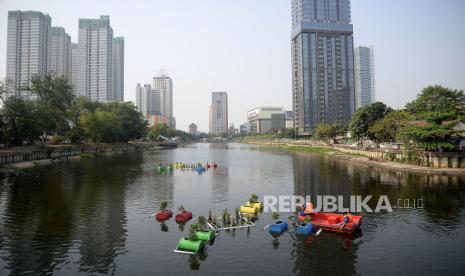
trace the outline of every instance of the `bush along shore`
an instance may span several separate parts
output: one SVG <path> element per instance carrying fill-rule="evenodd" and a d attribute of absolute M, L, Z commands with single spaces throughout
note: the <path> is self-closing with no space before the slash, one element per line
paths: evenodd
<path fill-rule="evenodd" d="M 417 161 L 420 157 L 414 158 L 409 159 L 409 152 L 399 150 L 379 149 L 367 149 L 352 147 L 345 145 L 329 145 L 323 141 L 313 140 L 298 140 L 280 139 L 274 140 L 252 139 L 239 139 L 237 142 L 241 143 L 265 145 L 279 148 L 287 151 L 325 154 L 352 162 L 386 168 L 400 171 L 417 172 L 429 174 L 458 175 L 465 175 L 465 153 L 451 153 L 425 152 L 421 157 L 431 161 L 419 164 Z"/>

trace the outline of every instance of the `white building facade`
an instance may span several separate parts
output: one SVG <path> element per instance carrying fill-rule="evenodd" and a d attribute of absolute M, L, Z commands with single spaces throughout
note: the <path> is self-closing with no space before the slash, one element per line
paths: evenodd
<path fill-rule="evenodd" d="M 64 28 L 60 27 L 52 27 L 48 50 L 48 63 L 49 71 L 52 72 L 58 76 L 62 76 L 70 80 L 71 76 L 71 38 L 66 32 Z"/>
<path fill-rule="evenodd" d="M 51 20 L 50 16 L 36 11 L 8 11 L 7 42 L 7 59 L 6 76 L 7 92 L 8 96 L 16 95 L 31 99 L 36 98 L 23 88 L 30 86 L 30 81 L 33 75 L 44 76 L 48 71 L 48 48 L 50 40 L 51 30 Z"/>
<path fill-rule="evenodd" d="M 173 83 L 172 79 L 168 76 L 166 72 L 162 70 L 160 74 L 153 78 L 153 90 L 159 91 L 160 99 L 160 115 L 167 121 L 170 128 L 175 128 L 175 121 L 173 113 Z"/>
<path fill-rule="evenodd" d="M 209 132 L 216 135 L 220 135 L 228 133 L 228 101 L 227 92 L 212 92 L 212 102 L 210 106 Z"/>
<path fill-rule="evenodd" d="M 90 101 L 104 102 L 113 101 L 113 96 L 112 90 L 113 84 L 112 61 L 113 57 L 112 53 L 113 47 L 113 30 L 110 25 L 110 20 L 109 16 L 100 16 L 100 19 L 79 19 L 79 31 L 78 44 L 80 55 L 78 74 L 77 95 L 82 96 L 86 96 Z"/>

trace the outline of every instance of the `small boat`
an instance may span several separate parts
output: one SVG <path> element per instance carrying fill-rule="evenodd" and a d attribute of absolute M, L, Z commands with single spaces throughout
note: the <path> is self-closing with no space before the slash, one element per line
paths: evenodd
<path fill-rule="evenodd" d="M 175 217 L 175 221 L 179 223 L 180 222 L 184 222 L 188 220 L 192 219 L 192 212 L 188 211 L 186 211 L 178 213 Z"/>
<path fill-rule="evenodd" d="M 360 228 L 362 221 L 362 216 L 356 216 L 352 215 L 351 220 L 347 223 L 343 222 L 344 218 L 343 214 L 331 213 L 316 212 L 311 214 L 311 219 L 312 217 L 311 223 L 316 227 L 320 228 L 324 230 L 333 232 L 340 233 L 352 234 Z M 304 221 L 307 216 L 299 215 L 298 218 L 300 221 Z"/>
<path fill-rule="evenodd" d="M 168 219 L 172 217 L 172 211 L 170 210 L 166 210 L 166 209 L 164 210 L 159 212 L 155 214 L 155 216 L 156 220 L 161 221 L 167 220 Z"/>

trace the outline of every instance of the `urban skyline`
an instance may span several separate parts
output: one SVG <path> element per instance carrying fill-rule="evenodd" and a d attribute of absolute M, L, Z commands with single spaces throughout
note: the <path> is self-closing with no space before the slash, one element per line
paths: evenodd
<path fill-rule="evenodd" d="M 8 95 L 20 95 L 28 99 L 37 99 L 28 90 L 33 76 L 42 77 L 49 73 L 64 77 L 68 79 L 76 96 L 84 96 L 89 100 L 98 102 L 123 101 L 124 97 L 124 37 L 114 38 L 109 16 L 103 15 L 96 19 L 79 18 L 79 34 L 77 43 L 71 43 L 71 37 L 62 26 L 52 26 L 52 17 L 40 11 L 26 10 L 8 11 L 6 83 Z"/>
<path fill-rule="evenodd" d="M 208 1 L 200 3 L 157 2 L 151 3 L 136 1 L 129 8 L 102 2 L 97 3 L 84 1 L 82 6 L 76 7 L 71 11 L 66 3 L 49 0 L 39 2 L 6 0 L 1 3 L 2 10 L 37 10 L 50 15 L 55 25 L 62 26 L 71 37 L 77 38 L 77 18 L 97 18 L 102 14 L 111 15 L 113 29 L 125 35 L 126 40 L 126 77 L 125 81 L 126 99 L 135 102 L 134 87 L 137 82 L 151 77 L 154 68 L 166 67 L 176 81 L 176 88 L 174 112 L 177 116 L 179 128 L 186 130 L 191 121 L 196 122 L 202 131 L 208 130 L 208 112 L 196 107 L 202 102 L 208 102 L 211 90 L 227 90 L 230 97 L 230 120 L 236 125 L 243 124 L 247 110 L 259 105 L 282 105 L 291 110 L 290 87 L 290 47 L 288 42 L 291 10 L 289 1 L 272 1 L 251 3 L 245 11 L 242 4 L 231 2 L 221 3 Z M 446 6 L 433 1 L 410 1 L 401 6 L 391 2 L 351 1 L 352 21 L 354 28 L 354 45 L 375 45 L 377 99 L 395 107 L 402 107 L 407 102 L 413 99 L 426 84 L 431 83 L 460 88 L 465 86 L 460 70 L 465 56 L 459 45 L 463 45 L 464 29 L 455 27 L 465 24 L 460 12 L 464 10 L 464 1 L 448 1 Z M 6 41 L 0 41 L 0 76 L 5 77 L 6 59 Z M 166 24 L 174 11 L 180 11 L 183 16 L 173 25 Z M 174 36 L 175 30 L 189 25 L 181 39 Z M 218 41 L 209 41 L 207 34 L 213 32 L 218 33 Z M 144 28 L 136 29 L 145 26 L 162 26 L 162 28 L 152 28 L 150 37 Z M 435 55 L 445 47 L 447 40 L 449 55 Z M 209 23 L 221 17 L 223 26 L 215 26 Z M 226 36 L 216 30 L 227 27 L 231 32 Z M 6 25 L 2 23 L 1 35 L 6 38 Z M 247 95 L 250 104 L 243 104 L 242 95 Z M 0 19 L 6 23 L 7 12 L 0 14 Z M 268 45 L 265 51 L 254 51 L 264 44 Z M 418 13 L 414 22 L 409 19 L 412 12 Z M 238 41 L 248 41 L 246 51 Z M 195 20 L 183 9 L 195 12 Z M 242 16 L 244 22 L 236 22 L 237 15 Z M 152 17 L 142 16 L 151 9 Z M 140 62 L 142 56 L 148 58 L 147 62 Z M 89 11 L 86 6 L 92 5 L 95 9 Z M 184 62 L 188 56 L 191 61 L 188 65 Z M 230 61 L 240 61 L 232 67 Z M 433 41 L 429 40 L 432 35 L 438 37 Z M 398 78 L 392 82 L 394 72 Z M 131 34 L 130 44 L 126 34 Z M 392 14 L 396 14 L 396 20 L 392 20 Z M 229 76 L 238 76 L 229 81 Z M 418 49 L 419 44 L 427 46 Z M 128 21 L 126 15 L 133 19 Z M 379 10 L 385 11 L 380 15 Z"/>

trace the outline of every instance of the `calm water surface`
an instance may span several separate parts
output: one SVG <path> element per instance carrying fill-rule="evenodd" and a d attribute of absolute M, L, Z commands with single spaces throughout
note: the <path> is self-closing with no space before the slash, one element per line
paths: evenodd
<path fill-rule="evenodd" d="M 88 157 L 27 170 L 25 175 L 0 179 L 0 275 L 54 274 L 59 275 L 91 274 L 134 275 L 170 275 L 198 273 L 206 275 L 234 274 L 251 275 L 309 275 L 313 274 L 346 275 L 399 275 L 412 274 L 435 275 L 465 275 L 465 179 L 459 177 L 429 176 L 396 172 L 354 164 L 325 155 L 306 153 L 289 153 L 264 147 L 235 144 L 198 144 L 173 150 L 121 153 Z M 176 210 L 181 204 L 196 215 L 207 215 L 209 209 L 220 211 L 227 206 L 231 211 L 245 202 L 252 193 L 275 195 L 374 195 L 375 199 L 381 195 L 387 195 L 393 204 L 400 198 L 423 198 L 425 207 L 421 209 L 395 209 L 393 213 L 365 213 L 361 234 L 350 237 L 324 233 L 309 240 L 299 240 L 289 233 L 275 238 L 261 228 L 272 221 L 269 213 L 260 214 L 256 228 L 222 232 L 204 254 L 197 257 L 173 253 L 179 238 L 187 235 L 189 225 L 177 225 L 173 219 L 161 224 L 148 216 L 156 212 L 161 201 L 168 201 L 170 208 Z M 158 164 L 178 161 L 190 163 L 216 161 L 220 167 L 200 175 L 190 172 L 176 171 L 172 174 L 158 175 L 154 169 Z M 282 214 L 283 219 L 292 214 Z"/>

